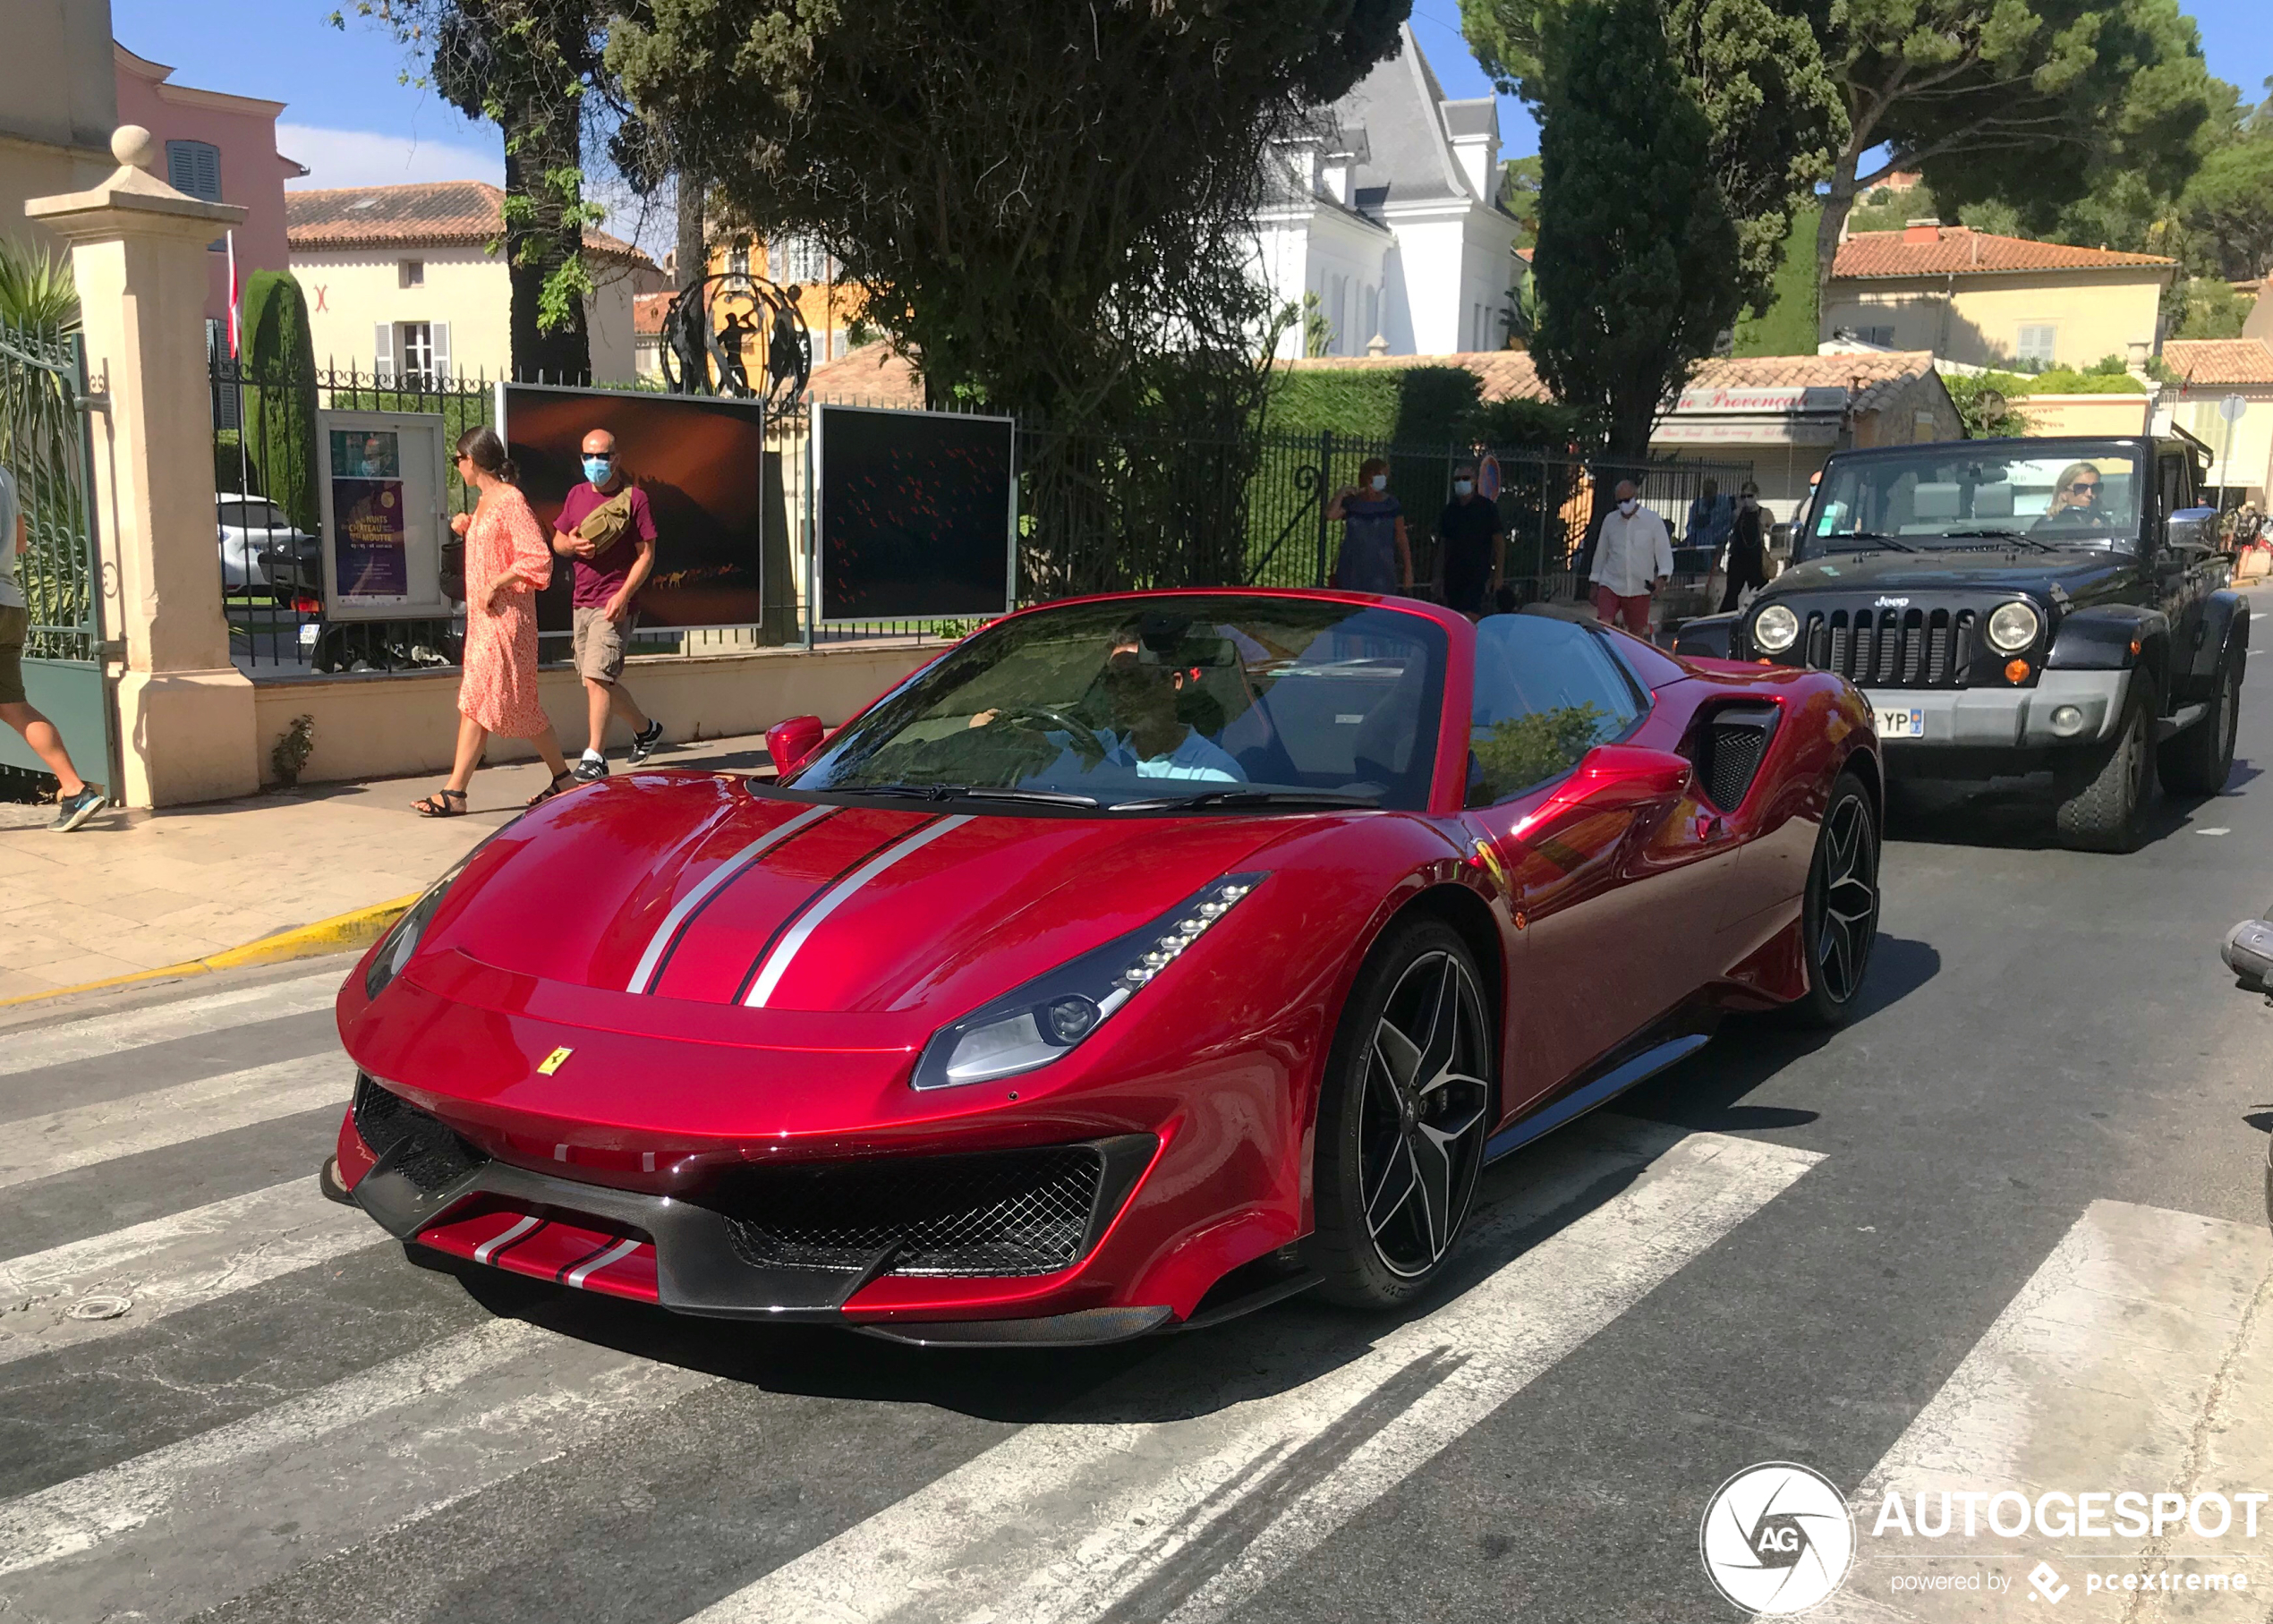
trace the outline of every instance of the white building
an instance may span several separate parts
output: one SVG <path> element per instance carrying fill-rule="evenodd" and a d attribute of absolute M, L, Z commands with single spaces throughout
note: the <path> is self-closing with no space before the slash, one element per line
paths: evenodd
<path fill-rule="evenodd" d="M 1448 353 L 1497 349 L 1503 345 L 1517 224 L 1496 202 L 1500 141 L 1496 106 L 1493 99 L 1448 100 L 1408 26 L 1400 26 L 1399 50 L 1323 114 L 1314 132 L 1280 144 L 1284 173 L 1273 177 L 1275 195 L 1257 217 L 1262 272 L 1281 302 L 1300 308 L 1305 293 L 1314 294 L 1328 330 L 1325 353 L 1366 354 L 1377 338 L 1384 354 Z M 1304 331 L 1298 321 L 1281 339 L 1278 354 L 1290 359 L 1304 354 Z"/>

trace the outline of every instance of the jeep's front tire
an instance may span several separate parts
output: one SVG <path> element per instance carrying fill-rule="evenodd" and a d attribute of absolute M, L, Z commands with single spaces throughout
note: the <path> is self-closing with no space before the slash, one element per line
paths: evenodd
<path fill-rule="evenodd" d="M 2065 845 L 2079 850 L 2128 852 L 2136 848 L 2144 838 L 2145 814 L 2154 779 L 2156 701 L 2151 678 L 2134 673 L 2113 741 L 2078 751 L 2081 761 L 2061 772 L 2056 826 Z"/>

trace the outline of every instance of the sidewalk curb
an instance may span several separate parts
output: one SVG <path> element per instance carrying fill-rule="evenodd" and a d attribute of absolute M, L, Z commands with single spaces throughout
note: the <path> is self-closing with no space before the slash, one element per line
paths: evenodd
<path fill-rule="evenodd" d="M 364 947 L 378 940 L 419 897 L 417 892 L 393 900 L 277 932 L 200 959 L 68 987 L 0 999 L 0 1008 L 143 982 L 187 976 L 228 969 L 275 964 Z"/>

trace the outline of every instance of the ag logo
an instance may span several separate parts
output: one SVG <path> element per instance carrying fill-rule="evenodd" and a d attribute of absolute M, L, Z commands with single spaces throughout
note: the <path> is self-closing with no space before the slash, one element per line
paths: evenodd
<path fill-rule="evenodd" d="M 1740 1609 L 1755 1614 L 1790 1615 L 1812 1608 L 1836 1590 L 1847 1574 L 1854 1551 L 1855 1530 L 1843 1497 L 1822 1475 L 1793 1463 L 1772 1462 L 1749 1467 L 1724 1483 L 1709 1501 L 1700 1528 L 1700 1554 L 1708 1575 L 1724 1597 Z"/>

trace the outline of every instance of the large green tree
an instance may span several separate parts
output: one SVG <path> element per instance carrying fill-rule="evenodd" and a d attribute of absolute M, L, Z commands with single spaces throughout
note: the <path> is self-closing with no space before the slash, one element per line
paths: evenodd
<path fill-rule="evenodd" d="M 308 307 L 302 290 L 290 272 L 256 271 L 246 281 L 243 304 L 242 347 L 243 406 L 242 445 L 258 476 L 259 489 L 279 506 L 296 528 L 311 534 L 319 531 L 319 493 L 318 480 L 318 387 Z"/>
<path fill-rule="evenodd" d="M 1707 115 L 1683 89 L 1656 0 L 1576 0 L 1549 21 L 1543 45 L 1542 187 L 1535 276 L 1541 306 L 1532 351 L 1556 399 L 1580 411 L 1613 461 L 1646 458 L 1654 420 L 1664 401 L 1734 318 L 1744 296 L 1737 264 L 1737 228 L 1711 174 Z"/>
<path fill-rule="evenodd" d="M 583 199 L 587 141 L 604 138 L 592 128 L 593 103 L 609 96 L 602 57 L 610 0 L 356 0 L 353 12 L 393 31 L 420 62 L 420 79 L 464 114 L 497 123 L 504 134 L 506 178 L 502 246 L 510 278 L 509 340 L 513 368 L 520 377 L 584 381 L 592 375 L 586 301 L 594 285 L 583 251 L 583 231 L 601 212 Z"/>
<path fill-rule="evenodd" d="M 1409 0 L 629 0 L 608 53 L 643 115 L 712 177 L 715 195 L 757 227 L 818 237 L 867 293 L 871 318 L 915 349 L 932 392 L 972 391 L 996 404 L 1073 423 L 1112 419 L 1133 399 L 1157 395 L 1167 356 L 1248 349 L 1259 311 L 1246 273 L 1257 185 L 1299 114 L 1340 95 L 1392 49 Z"/>
<path fill-rule="evenodd" d="M 2194 26 L 2175 0 L 1846 0 L 1828 52 L 1846 106 L 1848 130 L 1831 166 L 1816 243 L 1818 285 L 1827 285 L 1838 243 L 1857 196 L 1896 171 L 1922 170 L 1945 210 L 1995 200 L 2012 205 L 2025 228 L 2047 230 L 2061 211 L 2091 200 L 2129 208 L 2115 196 L 2126 183 L 2147 194 L 2175 195 L 2199 158 L 2198 138 L 2218 106 L 2218 88 L 2206 71 Z"/>
<path fill-rule="evenodd" d="M 2184 227 L 2194 236 L 2205 269 L 2235 281 L 2260 276 L 2273 269 L 2273 96 L 2243 116 L 2236 116 L 2212 143 L 2178 200 L 2178 210 Z"/>
<path fill-rule="evenodd" d="M 1805 206 L 1846 134 L 1843 100 L 1828 71 L 1820 40 L 1832 32 L 1839 0 L 1661 0 L 1659 14 L 1676 70 L 1678 87 L 1703 115 L 1707 173 L 1736 230 L 1742 292 L 1754 309 L 1766 308 L 1794 208 Z M 1575 0 L 1462 0 L 1463 31 L 1480 64 L 1499 85 L 1543 111 L 1555 93 L 1547 40 Z M 1614 93 L 1614 103 L 1631 103 L 1636 94 Z"/>

